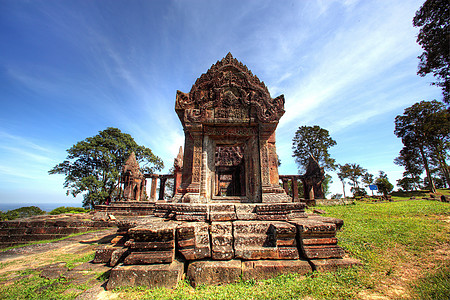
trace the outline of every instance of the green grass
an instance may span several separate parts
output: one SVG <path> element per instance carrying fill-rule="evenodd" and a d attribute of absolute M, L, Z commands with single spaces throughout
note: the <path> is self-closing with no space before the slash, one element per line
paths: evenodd
<path fill-rule="evenodd" d="M 279 276 L 273 279 L 258 281 L 243 281 L 233 284 L 221 286 L 201 286 L 194 289 L 190 287 L 188 281 L 182 281 L 175 290 L 169 290 L 165 288 L 149 289 L 138 287 L 118 289 L 120 298 L 125 299 L 190 299 L 194 300 L 211 299 L 221 299 L 225 300 L 232 299 L 300 299 L 307 296 L 317 299 L 355 299 L 359 290 L 365 287 L 358 277 L 358 269 L 354 268 L 333 273 L 314 274 L 310 273 L 305 276 L 301 276 L 294 274 Z"/>
<path fill-rule="evenodd" d="M 416 191 L 411 191 L 407 192 L 401 191 L 392 192 L 391 195 L 393 200 L 396 201 L 403 200 L 407 200 L 411 198 L 412 197 L 421 198 L 426 197 L 426 198 L 430 197 L 430 191 L 426 190 L 420 190 Z M 439 194 L 446 195 L 450 195 L 450 189 L 437 189 L 437 193 L 435 194 L 441 195 Z"/>
<path fill-rule="evenodd" d="M 54 279 L 46 279 L 39 276 L 40 272 L 32 269 L 25 269 L 27 270 L 16 271 L 14 279 L 12 283 L 6 284 L 9 278 L 1 278 L 0 283 L 4 285 L 0 287 L 0 299 L 73 299 L 83 291 L 91 287 L 88 283 L 75 285 L 69 280 L 64 278 Z M 92 260 L 94 256 L 94 251 L 87 254 L 64 254 L 55 256 L 54 261 L 57 262 L 65 262 L 66 266 L 69 270 L 84 262 L 87 262 Z M 101 274 L 96 274 L 97 280 L 100 282 L 104 281 L 104 276 Z M 9 271 L 6 275 L 12 274 Z"/>
<path fill-rule="evenodd" d="M 450 244 L 450 226 L 448 222 L 450 215 L 450 204 L 436 201 L 416 200 L 408 201 L 377 203 L 359 203 L 347 206 L 317 207 L 329 212 L 325 215 L 344 219 L 344 227 L 338 234 L 339 244 L 351 256 L 359 259 L 365 264 L 361 267 L 343 270 L 333 273 L 310 273 L 304 276 L 294 274 L 281 276 L 269 280 L 257 281 L 244 281 L 222 286 L 201 286 L 193 289 L 186 280 L 180 282 L 177 288 L 173 290 L 163 288 L 151 289 L 140 287 L 118 289 L 114 292 L 119 299 L 303 299 L 366 299 L 369 295 L 384 296 L 390 299 L 441 299 L 450 292 L 450 260 L 448 251 L 440 256 L 435 254 L 437 250 L 442 250 Z M 73 299 L 76 295 L 70 282 L 41 279 L 32 270 L 26 275 L 21 274 L 22 278 L 9 285 L 0 286 L 0 298 L 9 299 Z M 77 257 L 63 256 L 54 259 L 65 261 L 68 267 L 90 260 L 93 256 L 81 255 Z M 97 280 L 104 281 L 109 274 L 99 274 Z M 397 294 L 393 294 L 392 289 L 399 286 L 403 289 Z M 88 287 L 77 286 L 78 291 Z"/>
<path fill-rule="evenodd" d="M 419 279 L 411 284 L 411 288 L 413 289 L 413 295 L 414 299 L 421 300 L 446 299 L 450 298 L 450 262 L 448 264 L 439 268 L 433 272 L 429 272 Z"/>

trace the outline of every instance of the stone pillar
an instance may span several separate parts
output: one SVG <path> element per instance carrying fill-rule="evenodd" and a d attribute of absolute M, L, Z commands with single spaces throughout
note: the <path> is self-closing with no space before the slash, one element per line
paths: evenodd
<path fill-rule="evenodd" d="M 275 136 L 275 132 L 273 132 L 268 139 L 267 143 L 268 155 L 269 181 L 272 186 L 278 186 L 279 182 L 278 165 L 278 157 L 276 151 L 276 146 L 275 144 L 276 140 Z"/>
<path fill-rule="evenodd" d="M 285 191 L 288 196 L 289 194 L 289 190 L 288 179 L 284 178 L 282 180 L 283 188 Z"/>
<path fill-rule="evenodd" d="M 160 178 L 160 183 L 159 196 L 158 200 L 164 200 L 165 188 L 165 186 L 167 178 L 168 177 L 162 176 Z"/>
<path fill-rule="evenodd" d="M 177 192 L 181 184 L 182 178 L 182 174 L 180 169 L 175 169 L 174 174 L 174 186 L 173 195 L 174 197 L 176 193 L 177 195 Z"/>
<path fill-rule="evenodd" d="M 201 174 L 200 193 L 200 197 L 202 198 L 202 202 L 206 202 L 207 195 L 209 194 L 207 190 L 208 185 L 207 182 L 207 177 L 208 179 L 207 172 L 207 156 L 206 149 L 203 150 L 201 158 L 202 163 L 201 168 Z"/>
<path fill-rule="evenodd" d="M 270 185 L 270 181 L 269 160 L 269 156 L 268 149 L 267 140 L 260 140 L 260 153 L 261 161 L 260 165 L 261 171 L 261 176 L 262 186 L 268 186 Z"/>
<path fill-rule="evenodd" d="M 157 183 L 158 175 L 154 174 L 151 177 L 152 181 L 151 186 L 151 193 L 150 197 L 152 201 L 156 201 L 156 195 Z"/>
<path fill-rule="evenodd" d="M 292 183 L 293 195 L 293 197 L 292 201 L 295 202 L 299 202 L 298 187 L 298 182 L 296 178 L 295 177 L 291 177 Z"/>
<path fill-rule="evenodd" d="M 202 132 L 195 131 L 190 133 L 192 135 L 187 134 L 185 144 L 185 160 L 183 163 L 183 184 L 181 185 L 181 189 L 184 195 L 182 197 L 182 202 L 187 203 L 197 203 L 202 202 L 200 199 L 200 187 L 202 167 L 202 143 L 203 145 L 202 136 Z M 188 146 L 190 146 L 190 151 L 188 147 Z"/>

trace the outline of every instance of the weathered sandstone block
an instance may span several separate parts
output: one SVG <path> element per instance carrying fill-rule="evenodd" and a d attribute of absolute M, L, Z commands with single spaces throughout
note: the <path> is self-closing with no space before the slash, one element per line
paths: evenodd
<path fill-rule="evenodd" d="M 118 287 L 135 286 L 145 286 L 151 288 L 160 287 L 175 288 L 179 280 L 181 280 L 184 269 L 184 264 L 178 261 L 174 261 L 170 264 L 137 265 L 124 266 L 126 265 L 118 265 L 112 269 L 107 285 L 107 290 L 111 290 Z"/>
<path fill-rule="evenodd" d="M 293 225 L 286 222 L 274 221 L 269 222 L 259 221 L 233 221 L 234 231 L 234 245 L 236 258 L 239 258 L 247 260 L 266 259 L 296 259 L 299 257 L 298 250 L 296 246 L 296 227 Z"/>
<path fill-rule="evenodd" d="M 175 230 L 178 224 L 176 222 L 168 221 L 166 222 L 161 221 L 157 222 L 151 222 L 137 226 L 128 230 L 128 233 L 131 239 L 132 239 L 136 242 L 149 242 L 153 241 L 158 242 L 171 241 L 175 239 Z"/>
<path fill-rule="evenodd" d="M 124 259 L 124 265 L 136 265 L 145 264 L 166 263 L 170 263 L 174 260 L 175 254 L 175 234 L 178 223 L 171 221 L 153 221 L 137 226 L 128 230 L 128 233 L 131 239 L 125 243 L 125 246 L 129 247 L 130 254 Z"/>
<path fill-rule="evenodd" d="M 164 251 L 160 250 L 154 251 L 144 251 L 140 252 L 132 251 L 124 260 L 124 265 L 136 265 L 153 264 L 170 263 L 174 261 L 175 255 L 175 250 L 173 249 Z"/>
<path fill-rule="evenodd" d="M 177 235 L 177 243 L 178 249 L 183 256 L 187 260 L 196 260 L 211 257 L 211 252 L 209 232 L 209 226 L 207 223 L 199 222 L 186 222 L 179 226 L 176 231 Z"/>
<path fill-rule="evenodd" d="M 291 221 L 291 223 L 296 225 L 299 236 L 300 247 L 305 258 L 312 259 L 335 258 L 342 258 L 345 254 L 342 248 L 337 245 L 336 230 L 336 225 L 333 223 L 327 223 L 309 218 L 307 219 L 299 219 Z"/>
<path fill-rule="evenodd" d="M 215 285 L 232 283 L 236 282 L 240 279 L 241 273 L 241 260 L 230 260 L 228 261 L 196 261 L 189 263 L 187 272 L 187 276 L 194 287 L 202 284 Z"/>
<path fill-rule="evenodd" d="M 129 250 L 126 248 L 119 248 L 121 249 L 116 249 L 113 253 L 112 251 L 111 258 L 109 264 L 112 268 L 113 267 L 117 265 L 122 262 L 129 253 Z"/>
<path fill-rule="evenodd" d="M 212 252 L 212 258 L 215 260 L 229 260 L 233 258 L 234 254 L 233 244 L 234 238 L 233 240 L 232 222 L 212 222 L 210 228 Z"/>
<path fill-rule="evenodd" d="M 106 246 L 104 246 L 100 247 L 96 250 L 94 258 L 92 262 L 95 263 L 109 263 L 113 252 L 119 248 L 115 247 L 114 247 L 110 245 Z"/>
<path fill-rule="evenodd" d="M 218 221 L 232 221 L 237 219 L 235 208 L 235 204 L 211 204 L 209 207 L 210 211 L 209 214 L 209 218 L 211 222 Z"/>

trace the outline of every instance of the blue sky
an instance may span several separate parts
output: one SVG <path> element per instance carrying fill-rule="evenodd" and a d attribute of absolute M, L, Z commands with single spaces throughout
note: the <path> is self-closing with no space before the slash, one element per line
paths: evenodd
<path fill-rule="evenodd" d="M 422 51 L 415 41 L 418 30 L 412 27 L 412 18 L 424 1 L 311 0 L 285 1 L 240 0 L 236 1 L 86 1 L 42 1 L 0 0 L 0 205 L 29 203 L 42 204 L 81 205 L 81 200 L 65 196 L 62 175 L 48 175 L 47 171 L 66 157 L 66 150 L 75 143 L 112 125 L 132 135 L 139 144 L 147 146 L 163 159 L 168 171 L 184 139 L 181 125 L 174 111 L 176 90 L 188 92 L 195 80 L 213 64 L 230 52 L 266 84 L 273 98 L 284 93 L 286 112 L 277 128 L 277 148 L 281 161 L 280 174 L 298 174 L 292 155 L 292 138 L 299 125 L 318 125 L 329 130 L 337 145 L 329 151 L 338 163 L 358 163 L 375 175 L 383 169 L 393 183 L 402 176 L 403 169 L 392 164 L 403 144 L 393 134 L 395 116 L 403 113 L 405 108 L 420 100 L 441 99 L 440 90 L 429 85 L 433 78 L 416 76 L 418 57 Z M 342 185 L 334 174 L 332 193 L 342 193 Z"/>

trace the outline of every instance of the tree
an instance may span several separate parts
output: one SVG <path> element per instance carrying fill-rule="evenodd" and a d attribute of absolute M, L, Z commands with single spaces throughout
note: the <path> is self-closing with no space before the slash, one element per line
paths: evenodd
<path fill-rule="evenodd" d="M 443 92 L 443 99 L 445 103 L 450 104 L 450 40 L 450 6 L 448 0 L 427 0 L 417 12 L 413 20 L 413 26 L 421 28 L 416 42 L 423 48 L 424 52 L 418 57 L 420 61 L 419 64 L 418 75 L 423 76 L 432 73 L 435 77 L 437 82 L 431 83 L 442 88 Z"/>
<path fill-rule="evenodd" d="M 332 176 L 328 174 L 326 174 L 324 179 L 322 183 L 323 192 L 325 196 L 325 198 L 328 194 L 332 193 L 330 191 L 330 186 L 332 182 L 333 184 L 332 177 Z"/>
<path fill-rule="evenodd" d="M 338 165 L 339 171 L 337 174 L 337 175 L 341 182 L 343 186 L 343 194 L 344 198 L 346 197 L 345 192 L 345 179 L 348 179 L 350 171 L 350 164 L 346 163 L 345 165 Z"/>
<path fill-rule="evenodd" d="M 421 160 L 421 165 L 424 167 L 431 192 L 436 192 L 430 169 L 430 160 L 431 154 L 438 158 L 448 175 L 448 167 L 445 161 L 448 154 L 450 139 L 450 119 L 449 114 L 442 103 L 435 100 L 432 101 L 422 101 L 411 106 L 405 109 L 404 114 L 400 115 L 395 118 L 395 132 L 396 136 L 402 139 L 404 146 L 419 153 Z"/>
<path fill-rule="evenodd" d="M 12 220 L 20 218 L 26 218 L 37 215 L 41 215 L 45 214 L 45 211 L 43 211 L 38 207 L 34 206 L 30 206 L 28 207 L 23 207 L 12 210 L 8 210 L 8 211 L 4 213 L 0 211 L 0 219 L 1 221 Z"/>
<path fill-rule="evenodd" d="M 363 168 L 358 164 L 351 163 L 347 163 L 344 165 L 338 165 L 339 171 L 337 174 L 343 185 L 343 192 L 345 198 L 345 179 L 351 180 L 352 185 L 351 190 L 354 196 L 359 196 L 367 194 L 364 189 L 359 188 L 360 179 L 365 173 L 366 175 L 367 170 Z"/>
<path fill-rule="evenodd" d="M 362 180 L 361 180 L 363 184 L 364 184 L 366 188 L 373 183 L 374 179 L 373 178 L 373 174 L 371 174 L 367 172 L 365 172 L 362 177 Z"/>
<path fill-rule="evenodd" d="M 64 188 L 68 189 L 67 195 L 72 194 L 74 197 L 83 192 L 83 206 L 92 208 L 96 205 L 105 203 L 107 199 L 111 199 L 118 194 L 119 175 L 121 169 L 129 155 L 134 152 L 143 172 L 148 173 L 152 173 L 163 168 L 163 163 L 161 159 L 153 154 L 151 150 L 143 146 L 139 146 L 129 134 L 123 133 L 119 129 L 110 127 L 97 134 L 77 143 L 67 150 L 68 154 L 66 160 L 52 168 L 48 174 L 65 174 Z"/>
<path fill-rule="evenodd" d="M 374 180 L 374 176 L 368 172 L 365 172 L 363 175 L 361 180 L 365 187 L 366 188 L 373 184 Z M 364 189 L 364 191 L 366 194 L 367 196 L 367 193 Z M 373 189 L 372 191 L 372 196 L 373 194 Z"/>
<path fill-rule="evenodd" d="M 359 181 L 362 176 L 367 172 L 367 170 L 363 168 L 358 164 L 350 164 L 348 179 L 352 182 L 354 191 L 359 189 Z"/>
<path fill-rule="evenodd" d="M 403 178 L 398 180 L 397 183 L 400 187 L 406 191 L 412 190 L 416 190 L 420 184 L 422 180 L 420 176 L 424 170 L 421 157 L 418 149 L 410 145 L 409 147 L 407 146 L 403 147 L 398 157 L 394 161 L 395 164 L 405 167 L 405 172 L 403 172 Z"/>
<path fill-rule="evenodd" d="M 378 190 L 382 192 L 385 198 L 386 196 L 387 198 L 388 193 L 392 191 L 393 190 L 393 186 L 389 181 L 387 176 L 384 171 L 379 171 L 379 176 L 375 179 L 375 183 L 377 186 Z"/>
<path fill-rule="evenodd" d="M 293 139 L 293 156 L 300 169 L 305 170 L 311 154 L 317 161 L 317 162 L 327 170 L 334 170 L 336 167 L 334 159 L 329 156 L 328 149 L 336 144 L 336 141 L 331 138 L 328 131 L 316 125 L 312 126 L 301 126 L 296 132 Z"/>

